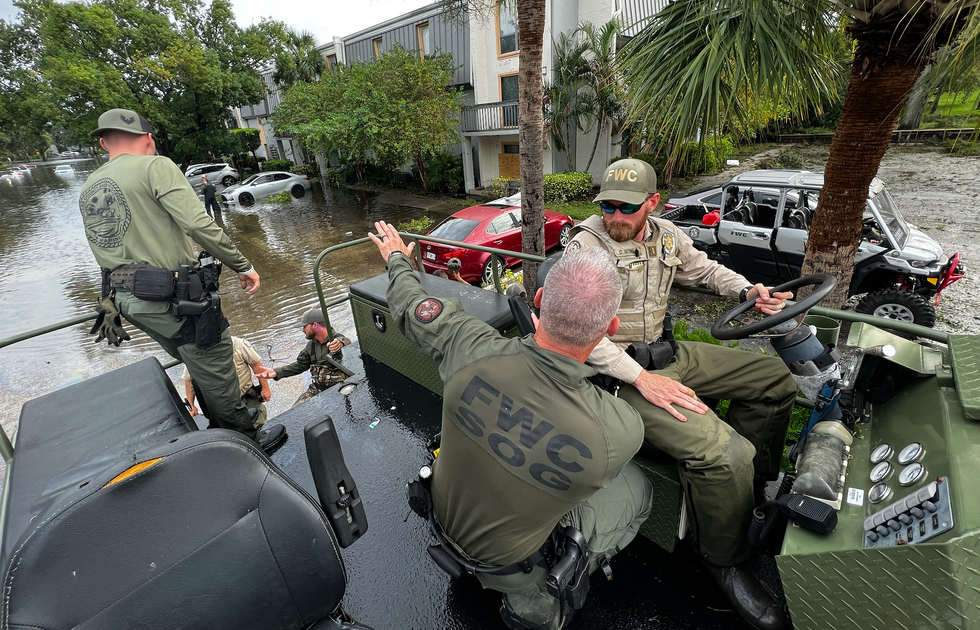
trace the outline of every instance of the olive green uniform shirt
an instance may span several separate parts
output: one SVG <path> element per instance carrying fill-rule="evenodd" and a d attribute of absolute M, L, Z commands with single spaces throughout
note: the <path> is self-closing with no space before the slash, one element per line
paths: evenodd
<path fill-rule="evenodd" d="M 275 368 L 276 374 L 273 380 L 277 380 L 301 374 L 310 369 L 312 364 L 329 363 L 328 359 L 331 354 L 327 344 L 332 340 L 328 338 L 325 342 L 320 343 L 315 339 L 309 340 L 305 348 L 298 354 L 297 359 L 293 362 L 284 366 Z M 336 334 L 335 337 L 341 341 L 345 346 L 350 344 L 350 340 L 342 334 Z"/>
<path fill-rule="evenodd" d="M 139 263 L 176 270 L 182 265 L 197 266 L 198 262 L 191 238 L 235 272 L 247 271 L 251 265 L 220 227 L 205 212 L 192 188 L 175 164 L 167 157 L 123 154 L 115 157 L 95 171 L 85 183 L 79 202 L 87 239 L 99 265 L 104 268 L 113 269 L 121 265 Z"/>
<path fill-rule="evenodd" d="M 562 516 L 613 481 L 641 446 L 644 426 L 635 409 L 586 381 L 596 370 L 561 354 L 538 347 L 533 336 L 506 339 L 490 326 L 466 314 L 457 299 L 437 299 L 426 295 L 407 257 L 397 254 L 390 257 L 387 296 L 391 313 L 400 330 L 439 363 L 444 389 L 441 450 L 433 468 L 432 491 L 436 516 L 448 534 L 468 555 L 482 562 L 504 565 L 522 561 L 540 548 Z"/>

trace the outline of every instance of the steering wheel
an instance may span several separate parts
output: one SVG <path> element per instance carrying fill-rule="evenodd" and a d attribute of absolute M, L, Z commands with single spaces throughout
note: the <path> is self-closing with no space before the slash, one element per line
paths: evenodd
<path fill-rule="evenodd" d="M 770 293 L 791 291 L 806 286 L 816 286 L 810 295 L 778 313 L 746 325 L 734 328 L 727 325 L 754 308 L 755 304 L 754 300 L 748 300 L 722 315 L 712 326 L 710 330 L 711 335 L 720 340 L 744 339 L 788 321 L 804 313 L 821 302 L 836 288 L 837 282 L 834 277 L 826 274 L 814 274 L 792 280 L 771 289 Z"/>

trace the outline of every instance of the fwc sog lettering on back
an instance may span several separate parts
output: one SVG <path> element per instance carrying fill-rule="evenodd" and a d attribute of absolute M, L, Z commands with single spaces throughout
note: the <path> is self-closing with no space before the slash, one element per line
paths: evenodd
<path fill-rule="evenodd" d="M 477 376 L 473 376 L 460 397 L 460 404 L 453 414 L 458 425 L 474 436 L 481 446 L 521 478 L 552 493 L 566 491 L 573 485 L 577 474 L 582 472 L 593 463 L 593 450 L 577 437 L 556 431 L 554 424 L 543 418 L 536 418 L 533 411 L 522 405 L 515 409 L 515 399 Z"/>

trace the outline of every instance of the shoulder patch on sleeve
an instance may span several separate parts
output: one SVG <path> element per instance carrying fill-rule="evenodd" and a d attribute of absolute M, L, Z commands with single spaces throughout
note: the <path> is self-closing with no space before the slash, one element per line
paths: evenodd
<path fill-rule="evenodd" d="M 422 323 L 429 323 L 435 320 L 444 311 L 444 305 L 439 299 L 429 297 L 425 299 L 418 304 L 414 312 L 415 318 Z"/>
<path fill-rule="evenodd" d="M 566 251 L 572 251 L 577 250 L 582 248 L 582 243 L 577 240 L 572 240 L 566 247 Z"/>

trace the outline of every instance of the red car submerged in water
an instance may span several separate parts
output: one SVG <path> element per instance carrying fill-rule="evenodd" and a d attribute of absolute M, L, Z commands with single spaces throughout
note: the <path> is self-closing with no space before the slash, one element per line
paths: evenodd
<path fill-rule="evenodd" d="M 520 252 L 521 246 L 522 209 L 519 194 L 461 210 L 442 221 L 426 234 L 433 236 L 482 246 Z M 455 257 L 461 261 L 460 276 L 469 283 L 492 281 L 491 253 L 419 240 L 425 272 L 432 273 L 438 270 L 446 271 L 449 260 Z M 547 250 L 568 245 L 573 222 L 571 217 L 545 209 L 545 246 Z M 517 257 L 504 257 L 503 264 L 498 266 L 498 273 L 521 262 Z"/>

